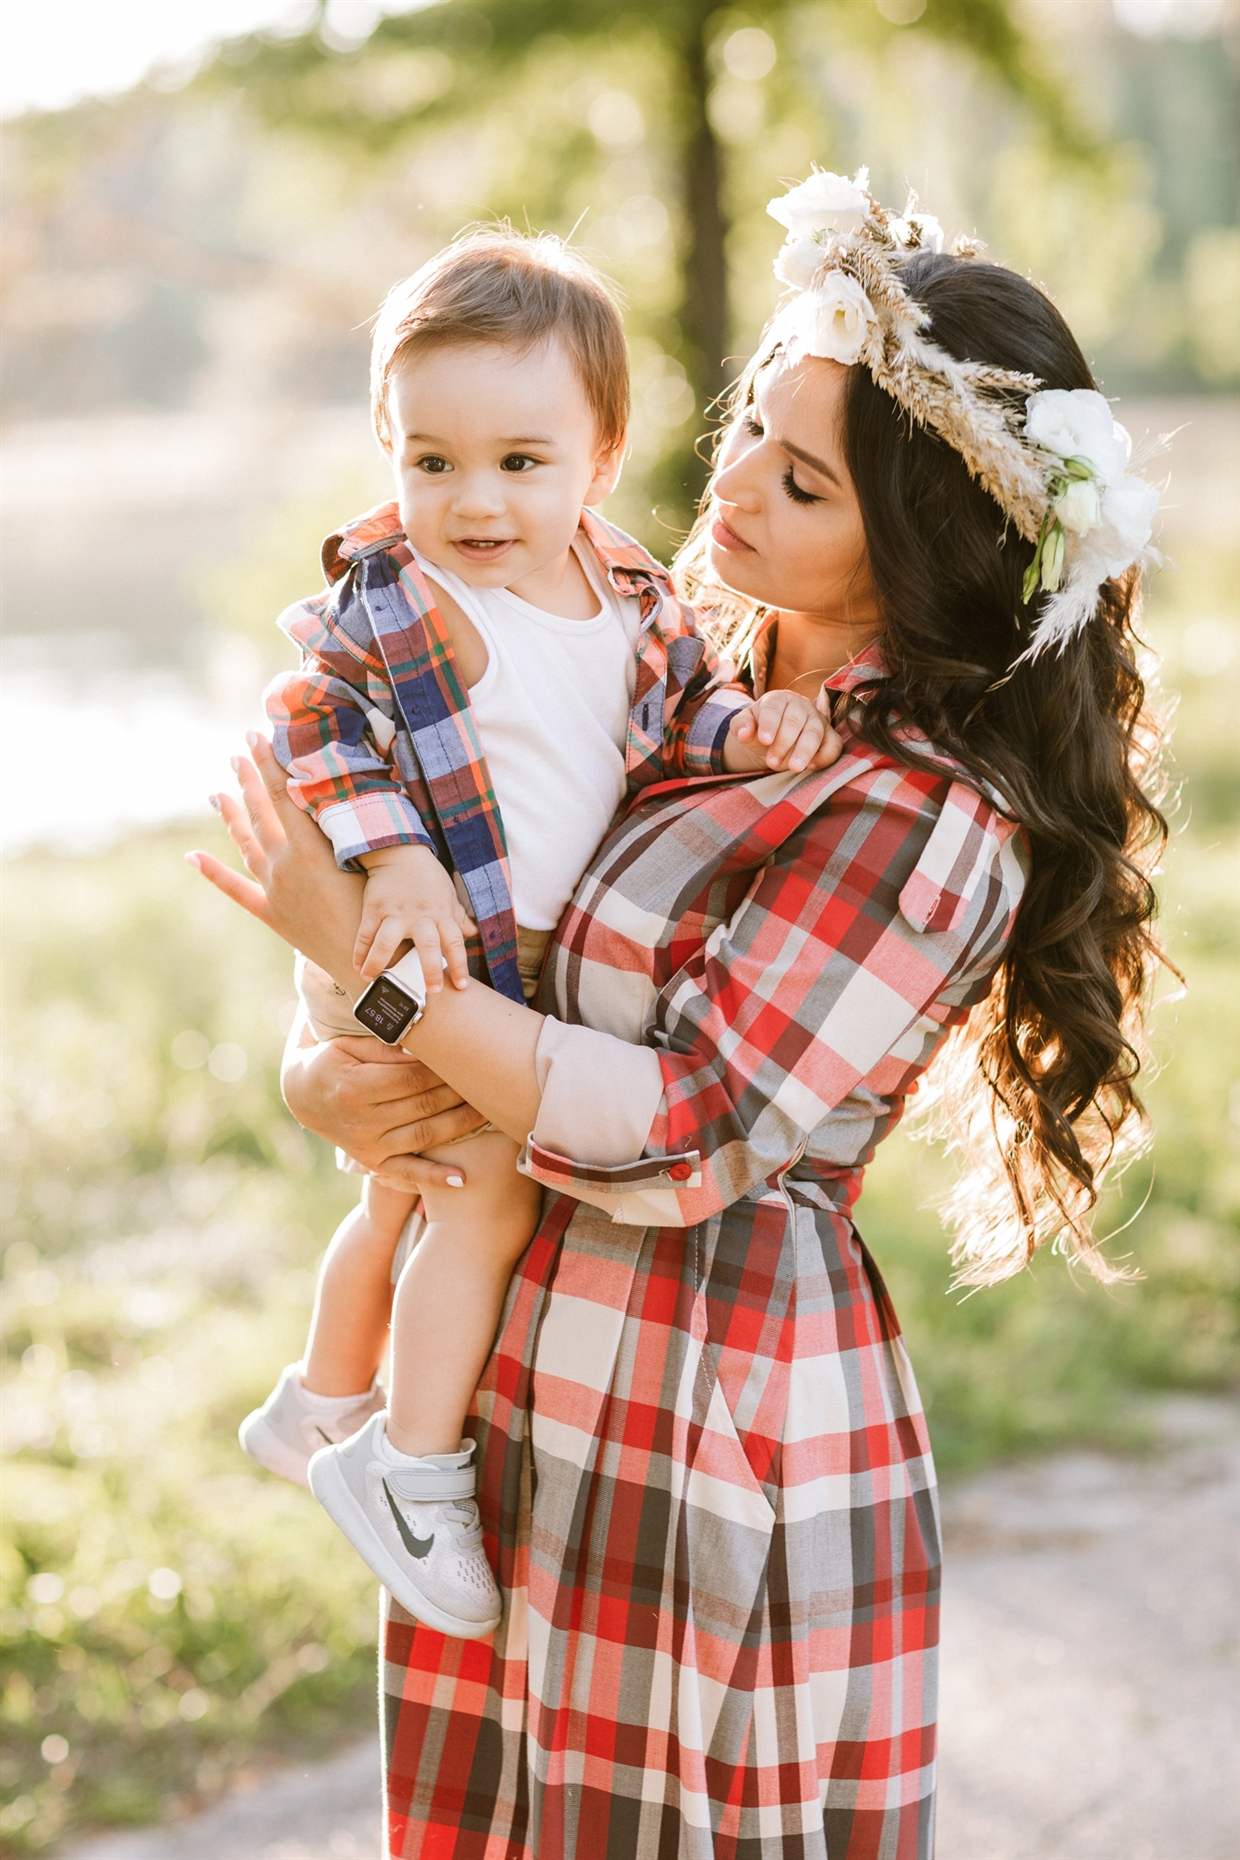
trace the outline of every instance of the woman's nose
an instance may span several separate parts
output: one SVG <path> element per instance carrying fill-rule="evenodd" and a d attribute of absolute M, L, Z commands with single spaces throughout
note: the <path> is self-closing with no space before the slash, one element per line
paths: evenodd
<path fill-rule="evenodd" d="M 712 489 L 719 499 L 749 514 L 757 514 L 761 504 L 761 495 L 753 481 L 752 472 L 746 470 L 747 454 L 724 464 L 715 477 Z"/>

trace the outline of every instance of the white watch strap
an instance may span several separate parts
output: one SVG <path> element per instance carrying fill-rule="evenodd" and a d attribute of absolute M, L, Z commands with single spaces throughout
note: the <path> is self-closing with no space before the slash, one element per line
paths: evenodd
<path fill-rule="evenodd" d="M 395 981 L 421 1005 L 426 1006 L 426 987 L 424 970 L 416 950 L 410 950 L 406 955 L 384 972 Z"/>
<path fill-rule="evenodd" d="M 424 969 L 416 950 L 412 950 L 384 972 L 390 976 L 424 1007 L 427 995 Z M 446 959 L 440 958 L 445 971 L 448 965 Z"/>

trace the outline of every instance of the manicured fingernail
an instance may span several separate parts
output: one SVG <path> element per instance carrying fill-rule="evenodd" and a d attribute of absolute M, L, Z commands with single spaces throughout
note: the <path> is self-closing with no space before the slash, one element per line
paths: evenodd
<path fill-rule="evenodd" d="M 221 802 L 220 797 L 217 793 L 213 793 L 207 796 L 210 805 L 217 813 L 221 812 Z"/>
<path fill-rule="evenodd" d="M 230 759 L 230 765 L 234 772 L 240 773 L 241 761 L 240 756 L 232 756 Z"/>
<path fill-rule="evenodd" d="M 252 749 L 256 747 L 259 740 L 258 733 L 253 730 L 246 731 L 246 739 L 247 743 Z"/>
<path fill-rule="evenodd" d="M 201 872 L 201 867 L 199 855 L 193 852 L 189 852 L 184 855 L 186 863 Z"/>
<path fill-rule="evenodd" d="M 453 1175 L 446 1178 L 446 1185 L 455 1188 L 463 1188 L 465 1185 L 464 1178 L 458 1175 Z"/>

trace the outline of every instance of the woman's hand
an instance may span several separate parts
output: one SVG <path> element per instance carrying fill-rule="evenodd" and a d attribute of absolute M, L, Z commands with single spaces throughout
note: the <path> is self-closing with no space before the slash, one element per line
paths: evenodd
<path fill-rule="evenodd" d="M 216 799 L 217 806 L 252 878 L 247 879 L 204 851 L 186 857 L 215 886 L 325 970 L 354 1004 L 365 990 L 352 962 L 362 913 L 362 878 L 339 872 L 329 840 L 288 798 L 286 780 L 266 740 L 254 733 L 247 735 L 257 768 L 241 757 L 234 761 L 245 807 L 225 795 Z M 520 1144 L 536 1125 L 541 1099 L 535 1056 L 543 1017 L 471 980 L 465 990 L 445 989 L 428 998 L 423 1018 L 406 1032 L 401 1042 L 441 1078 L 449 1077 L 480 1114 Z M 324 1132 L 339 1141 L 338 1129 L 323 1122 Z"/>
<path fill-rule="evenodd" d="M 457 1140 L 481 1127 L 480 1114 L 424 1066 L 399 1050 L 367 1037 L 317 1042 L 303 1019 L 293 1027 L 283 1060 L 282 1086 L 286 1103 L 300 1125 L 344 1150 L 367 1171 L 410 1191 L 445 1185 L 468 1172 L 458 1164 L 446 1165 L 428 1160 L 415 1152 Z"/>
<path fill-rule="evenodd" d="M 251 731 L 247 736 L 255 761 L 234 758 L 244 806 L 226 794 L 211 797 L 251 876 L 250 881 L 206 852 L 194 851 L 186 857 L 212 884 L 329 973 L 353 1001 L 360 997 L 364 986 L 354 969 L 352 957 L 361 916 L 364 881 L 360 875 L 340 872 L 329 840 L 287 796 L 287 780 L 266 739 Z"/>

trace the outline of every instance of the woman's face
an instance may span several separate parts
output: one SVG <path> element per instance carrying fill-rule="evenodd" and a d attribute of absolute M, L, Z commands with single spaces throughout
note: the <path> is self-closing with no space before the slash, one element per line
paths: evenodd
<path fill-rule="evenodd" d="M 712 569 L 727 587 L 770 608 L 846 625 L 851 631 L 877 632 L 878 614 L 860 509 L 841 443 L 846 369 L 838 363 L 809 356 L 791 366 L 778 355 L 755 376 L 753 403 L 738 415 L 726 436 L 711 489 L 712 511 L 709 550 Z"/>

